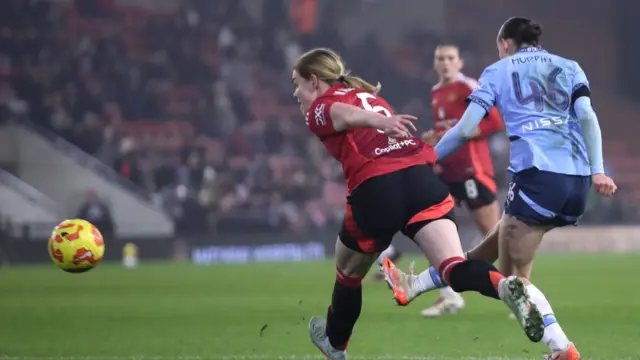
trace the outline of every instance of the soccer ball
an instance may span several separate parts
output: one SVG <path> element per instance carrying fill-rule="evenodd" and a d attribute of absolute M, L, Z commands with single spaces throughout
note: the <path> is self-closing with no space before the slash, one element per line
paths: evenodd
<path fill-rule="evenodd" d="M 48 246 L 50 255 L 53 261 L 58 267 L 67 272 L 74 273 L 78 273 L 85 272 L 95 267 L 103 257 L 104 253 L 104 241 L 102 236 L 98 229 L 92 224 L 84 220 L 78 219 L 66 220 L 57 225 L 52 232 Z"/>

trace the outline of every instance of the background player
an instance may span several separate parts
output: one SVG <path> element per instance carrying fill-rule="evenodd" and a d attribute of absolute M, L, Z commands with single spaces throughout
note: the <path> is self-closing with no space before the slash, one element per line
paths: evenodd
<path fill-rule="evenodd" d="M 339 56 L 329 49 L 314 49 L 302 55 L 294 67 L 292 78 L 295 88 L 294 95 L 300 104 L 309 128 L 323 143 L 329 153 L 342 163 L 349 193 L 344 222 L 336 243 L 335 254 L 337 271 L 331 303 L 325 320 L 314 316 L 309 323 L 309 334 L 314 344 L 330 359 L 345 359 L 347 343 L 361 311 L 362 301 L 361 281 L 381 251 L 386 248 L 399 230 L 416 242 L 443 278 L 457 291 L 477 291 L 487 296 L 503 300 L 518 318 L 528 337 L 533 341 L 539 341 L 543 333 L 542 318 L 535 305 L 530 302 L 523 283 L 517 277 L 505 278 L 488 261 L 464 259 L 455 223 L 451 220 L 454 203 L 446 187 L 434 173 L 432 167 L 436 159 L 432 147 L 410 135 L 410 130 L 415 130 L 411 121 L 416 118 L 406 115 L 394 115 L 385 100 L 377 96 L 380 86 L 372 86 L 359 78 L 348 75 Z M 403 299 L 398 296 L 397 300 L 402 303 Z"/>
<path fill-rule="evenodd" d="M 554 228 L 571 224 L 575 225 L 584 212 L 591 183 L 601 195 L 612 196 L 617 189 L 613 181 L 604 174 L 601 133 L 596 115 L 591 105 L 589 83 L 578 63 L 547 52 L 537 45 L 542 31 L 539 25 L 526 18 L 511 18 L 503 24 L 498 34 L 497 45 L 501 60 L 486 68 L 480 79 L 480 87 L 468 98 L 471 102 L 459 124 L 446 134 L 436 148 L 439 155 L 446 158 L 473 134 L 475 128 L 485 114 L 496 104 L 503 114 L 511 145 L 511 164 L 509 169 L 513 176 L 500 226 L 490 233 L 487 242 L 498 240 L 500 267 L 505 272 L 517 275 L 525 281 L 533 300 L 542 312 L 545 320 L 543 342 L 549 346 L 551 353 L 547 358 L 555 360 L 576 360 L 581 358 L 577 350 L 562 330 L 547 299 L 541 291 L 529 281 L 534 255 L 545 233 Z M 419 293 L 412 287 L 411 294 Z"/>
<path fill-rule="evenodd" d="M 503 129 L 503 122 L 497 110 L 493 108 L 479 125 L 470 140 L 453 154 L 439 163 L 438 172 L 440 177 L 448 186 L 451 193 L 458 205 L 464 204 L 470 212 L 480 232 L 485 236 L 500 219 L 500 207 L 496 199 L 497 185 L 494 179 L 494 170 L 488 143 L 486 137 Z M 431 100 L 434 116 L 434 128 L 424 133 L 422 139 L 434 146 L 446 132 L 459 121 L 467 107 L 466 99 L 478 85 L 477 81 L 464 75 L 461 71 L 463 63 L 458 46 L 451 44 L 441 44 L 436 48 L 434 56 L 434 67 L 439 76 L 439 83 L 434 86 L 431 93 Z M 464 298 L 447 286 L 440 290 L 440 296 L 433 305 L 421 312 L 422 316 L 435 317 L 456 312 L 464 306 Z M 395 258 L 389 257 L 392 262 Z"/>

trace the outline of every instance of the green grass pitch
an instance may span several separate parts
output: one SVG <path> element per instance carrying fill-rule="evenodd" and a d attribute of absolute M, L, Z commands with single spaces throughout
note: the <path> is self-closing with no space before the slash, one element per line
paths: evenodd
<path fill-rule="evenodd" d="M 95 360 L 314 359 L 322 358 L 306 336 L 309 316 L 326 312 L 335 275 L 333 263 L 328 262 L 198 266 L 188 264 L 148 263 L 129 271 L 116 264 L 103 264 L 88 273 L 76 275 L 64 273 L 53 266 L 17 267 L 0 271 L 0 360 L 32 359 Z M 444 360 L 467 359 L 541 359 L 546 350 L 543 344 L 531 344 L 500 302 L 466 293 L 467 306 L 459 315 L 433 320 L 419 317 L 419 311 L 432 302 L 436 294 L 428 294 L 405 308 L 395 306 L 385 285 L 367 280 L 364 286 L 364 307 L 349 348 L 350 359 Z M 550 299 L 560 323 L 586 359 L 640 359 L 640 254 L 618 255 L 574 255 L 544 255 L 535 263 L 534 280 Z M 425 262 L 418 259 L 416 268 L 424 268 Z M 408 259 L 401 263 L 406 268 Z"/>

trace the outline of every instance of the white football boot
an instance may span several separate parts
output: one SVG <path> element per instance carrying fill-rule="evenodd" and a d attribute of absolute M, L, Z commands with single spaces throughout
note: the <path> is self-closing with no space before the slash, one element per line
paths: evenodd
<path fill-rule="evenodd" d="M 309 337 L 315 346 L 330 360 L 347 360 L 347 355 L 346 350 L 340 350 L 336 349 L 330 344 L 328 336 L 326 334 L 326 320 L 317 316 L 315 316 L 310 319 L 308 330 Z"/>
<path fill-rule="evenodd" d="M 451 293 L 444 296 L 441 295 L 431 306 L 421 311 L 421 316 L 433 318 L 456 313 L 460 310 L 464 308 L 465 304 L 463 297 L 459 294 L 451 291 Z"/>
<path fill-rule="evenodd" d="M 524 330 L 528 338 L 535 343 L 541 341 L 544 334 L 544 323 L 543 318 L 536 305 L 532 302 L 524 284 L 521 279 L 516 276 L 511 276 L 500 281 L 498 288 L 499 296 L 510 309 Z"/>

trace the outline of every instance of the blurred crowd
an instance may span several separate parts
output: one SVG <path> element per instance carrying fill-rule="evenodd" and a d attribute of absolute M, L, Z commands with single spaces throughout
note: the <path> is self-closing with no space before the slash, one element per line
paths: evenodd
<path fill-rule="evenodd" d="M 424 119 L 423 128 L 429 126 L 430 112 L 428 94 L 436 79 L 431 67 L 433 49 L 439 40 L 433 35 L 419 32 L 407 34 L 404 41 L 391 45 L 379 43 L 373 36 L 364 37 L 358 44 L 346 46 L 331 21 L 338 8 L 326 7 L 315 24 L 302 24 L 294 2 L 267 1 L 261 16 L 251 15 L 239 0 L 202 0 L 163 2 L 178 5 L 153 9 L 127 6 L 116 0 L 74 1 L 3 0 L 0 4 L 0 119 L 31 121 L 54 132 L 102 161 L 155 198 L 176 220 L 178 231 L 185 235 L 214 229 L 220 231 L 303 231 L 341 222 L 346 192 L 339 163 L 328 157 L 322 146 L 305 128 L 303 118 L 292 97 L 291 66 L 303 49 L 326 43 L 341 53 L 359 76 L 383 83 L 383 94 L 398 111 L 409 112 Z M 455 39 L 472 59 L 474 49 L 462 39 Z M 476 77 L 480 69 L 467 69 Z"/>
<path fill-rule="evenodd" d="M 254 19 L 238 0 L 183 1 L 178 8 L 155 12 L 138 8 L 122 8 L 114 1 L 79 1 L 64 3 L 37 1 L 8 0 L 0 3 L 0 69 L 3 75 L 0 90 L 3 117 L 26 118 L 49 129 L 110 166 L 122 176 L 153 194 L 177 220 L 180 232 L 198 232 L 213 227 L 221 231 L 237 229 L 261 231 L 323 227 L 341 220 L 346 192 L 339 163 L 327 157 L 321 144 L 308 133 L 298 107 L 292 99 L 291 68 L 298 55 L 311 44 L 329 44 L 349 59 L 349 65 L 364 78 L 381 81 L 390 91 L 384 94 L 394 105 L 420 115 L 428 115 L 428 92 L 435 79 L 428 78 L 433 39 L 415 33 L 395 49 L 405 55 L 393 57 L 370 36 L 358 46 L 347 48 L 329 24 L 310 32 L 294 25 L 295 10 L 284 6 L 284 2 L 274 1 L 259 20 Z"/>

